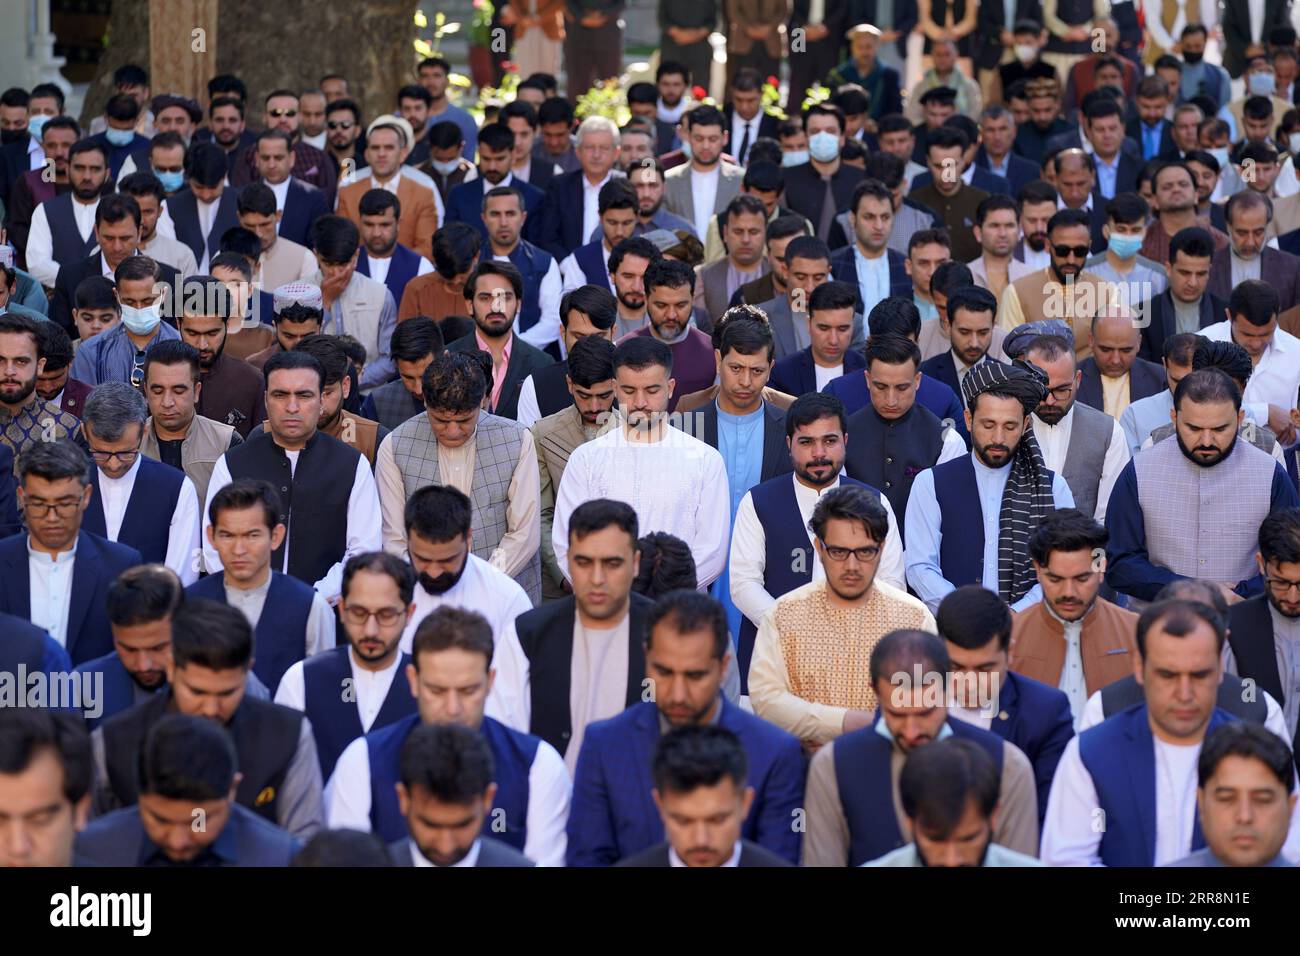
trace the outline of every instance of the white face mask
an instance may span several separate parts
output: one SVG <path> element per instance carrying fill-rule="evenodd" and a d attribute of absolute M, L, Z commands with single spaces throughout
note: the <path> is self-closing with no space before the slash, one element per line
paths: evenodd
<path fill-rule="evenodd" d="M 1017 44 L 1014 48 L 1015 55 L 1020 62 L 1027 64 L 1033 61 L 1039 52 L 1036 46 L 1028 44 Z"/>
<path fill-rule="evenodd" d="M 1290 149 L 1293 154 L 1300 154 L 1300 133 L 1291 133 L 1289 136 L 1289 143 Z"/>
<path fill-rule="evenodd" d="M 122 323 L 128 331 L 138 335 L 147 335 L 154 331 L 161 321 L 160 304 L 156 302 L 151 306 L 141 309 L 125 305 L 121 305 Z"/>
<path fill-rule="evenodd" d="M 460 162 L 459 158 L 448 161 L 440 161 L 435 159 L 431 159 L 431 165 L 436 171 L 445 176 L 450 175 L 459 168 Z"/>

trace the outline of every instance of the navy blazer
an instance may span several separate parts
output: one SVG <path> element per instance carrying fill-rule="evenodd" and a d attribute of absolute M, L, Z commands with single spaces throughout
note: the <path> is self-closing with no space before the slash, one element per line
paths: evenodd
<path fill-rule="evenodd" d="M 1130 371 L 1130 404 L 1139 400 L 1164 391 L 1167 387 L 1164 369 L 1162 365 L 1136 357 Z M 1094 358 L 1090 356 L 1078 364 L 1082 377 L 1078 395 L 1078 401 L 1104 412 L 1104 396 L 1100 380 L 1101 374 Z"/>
<path fill-rule="evenodd" d="M 769 380 L 769 386 L 778 390 L 797 397 L 817 391 L 815 365 L 810 347 L 787 356 L 776 362 Z M 843 357 L 843 374 L 862 371 L 865 367 L 865 359 L 861 351 L 854 349 L 847 349 Z"/>
<path fill-rule="evenodd" d="M 108 540 L 82 530 L 78 535 L 72 581 L 66 640 L 67 650 L 73 666 L 113 651 L 113 640 L 106 609 L 107 592 L 114 579 L 124 570 L 144 562 L 138 550 Z M 19 534 L 0 540 L 0 611 L 30 620 L 31 610 L 27 535 Z"/>
<path fill-rule="evenodd" d="M 1012 196 L 1018 196 L 1020 189 L 1029 182 L 1041 179 L 1041 169 L 1032 162 L 1014 153 L 1007 154 L 1007 174 L 1005 179 L 1009 184 Z M 981 144 L 976 153 L 974 162 L 977 167 L 991 171 L 991 165 L 985 149 Z"/>
<path fill-rule="evenodd" d="M 204 243 L 197 210 L 197 198 L 187 186 L 166 199 L 167 209 L 175 227 L 176 239 L 187 245 L 193 253 L 197 264 L 202 264 L 204 257 Z M 219 253 L 221 237 L 229 229 L 239 226 L 237 211 L 237 190 L 228 186 L 223 189 L 217 204 L 217 209 L 211 230 L 207 236 L 206 250 L 210 260 Z"/>
<path fill-rule="evenodd" d="M 660 816 L 653 802 L 651 770 L 654 750 L 661 737 L 659 710 L 654 702 L 641 702 L 608 719 L 588 725 L 576 767 L 567 834 L 566 864 L 570 866 L 608 866 L 659 843 L 665 838 Z M 718 725 L 738 735 L 748 757 L 748 782 L 755 790 L 755 799 L 740 835 L 797 864 L 801 837 L 791 823 L 794 811 L 803 805 L 805 768 L 800 742 L 790 734 L 722 699 Z"/>
<path fill-rule="evenodd" d="M 971 186 L 992 194 L 998 194 L 1013 196 L 1013 189 L 1008 179 L 1000 175 L 994 174 L 988 168 L 975 164 L 972 176 Z M 914 191 L 931 183 L 932 178 L 930 172 L 926 171 L 916 174 L 908 191 Z"/>
<path fill-rule="evenodd" d="M 1171 292 L 1167 289 L 1141 306 L 1149 313 L 1144 316 L 1147 320 L 1141 331 L 1141 340 L 1138 352 L 1139 357 L 1155 363 L 1163 361 L 1163 350 L 1165 341 L 1177 333 L 1177 322 Z M 1206 290 L 1200 301 L 1198 327 L 1202 329 L 1223 319 L 1228 303 Z"/>
<path fill-rule="evenodd" d="M 246 808 L 232 801 L 229 808 L 231 814 L 211 847 L 221 866 L 288 867 L 301 846 L 290 833 Z M 144 831 L 138 806 L 131 806 L 113 811 L 92 821 L 75 839 L 74 847 L 78 866 L 136 867 L 141 865 L 141 855 L 156 848 Z"/>
<path fill-rule="evenodd" d="M 551 182 L 537 216 L 538 220 L 533 243 L 548 251 L 559 263 L 589 238 L 583 235 L 584 183 L 585 173 L 580 168 L 555 177 Z"/>
<path fill-rule="evenodd" d="M 1056 768 L 1065 747 L 1074 735 L 1073 720 L 1068 698 L 1062 691 L 1008 670 L 1003 678 L 999 698 L 999 712 L 989 725 L 991 731 L 1019 748 L 1029 760 L 1033 768 L 1038 796 L 1038 815 L 1040 830 L 1044 819 L 1048 797 Z"/>
<path fill-rule="evenodd" d="M 793 468 L 786 442 L 785 421 L 785 411 L 766 401 L 763 407 L 764 412 L 761 471 L 760 481 L 791 472 Z M 716 401 L 710 401 L 698 410 L 701 432 L 697 437 L 713 448 L 718 449 L 718 410 Z"/>
<path fill-rule="evenodd" d="M 1156 155 L 1152 159 L 1159 158 L 1169 153 L 1176 151 L 1176 145 L 1173 140 L 1172 133 L 1172 124 L 1168 119 L 1162 118 L 1159 123 L 1160 133 Z M 1128 121 L 1125 130 L 1127 137 L 1138 143 L 1140 149 L 1144 147 L 1142 137 L 1143 125 L 1140 117 L 1134 117 Z"/>
<path fill-rule="evenodd" d="M 464 222 L 476 228 L 484 240 L 488 239 L 487 229 L 482 220 L 482 205 L 485 181 L 481 175 L 471 181 L 458 184 L 448 191 L 445 202 L 447 222 Z M 520 191 L 523 195 L 525 211 L 527 215 L 522 232 L 522 238 L 534 242 L 540 223 L 540 211 L 547 195 L 539 187 L 513 178 L 510 186 Z"/>
<path fill-rule="evenodd" d="M 278 231 L 278 235 L 311 249 L 311 228 L 316 219 L 331 212 L 324 193 L 318 187 L 291 176 Z"/>
<path fill-rule="evenodd" d="M 856 270 L 855 253 L 855 243 L 851 243 L 834 250 L 830 258 L 831 272 L 833 280 L 851 283 L 857 292 L 856 312 L 866 316 L 870 310 L 865 308 Z M 914 293 L 911 277 L 906 270 L 906 257 L 892 249 L 886 249 L 889 272 L 889 296 L 911 298 Z"/>
<path fill-rule="evenodd" d="M 16 494 L 17 484 L 14 472 L 15 455 L 11 447 L 5 444 L 0 444 L 0 538 L 6 538 L 20 533 L 24 529 L 18 513 Z"/>

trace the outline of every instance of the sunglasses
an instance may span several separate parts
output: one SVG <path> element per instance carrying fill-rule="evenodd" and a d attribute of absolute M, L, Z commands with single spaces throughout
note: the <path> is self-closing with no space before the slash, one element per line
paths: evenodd
<path fill-rule="evenodd" d="M 142 351 L 137 351 L 133 360 L 133 365 L 130 376 L 130 382 L 132 386 L 138 389 L 143 387 L 144 381 L 144 365 L 147 353 Z"/>
<path fill-rule="evenodd" d="M 284 117 L 295 117 L 299 114 L 297 109 L 274 109 L 268 111 L 270 116 L 277 118 Z"/>
<path fill-rule="evenodd" d="M 351 121 L 327 121 L 326 125 L 329 130 L 349 130 L 357 124 Z"/>
<path fill-rule="evenodd" d="M 1090 248 L 1086 245 L 1066 246 L 1068 245 L 1054 245 L 1053 248 L 1056 256 L 1061 259 L 1072 258 L 1086 259 L 1090 253 Z"/>

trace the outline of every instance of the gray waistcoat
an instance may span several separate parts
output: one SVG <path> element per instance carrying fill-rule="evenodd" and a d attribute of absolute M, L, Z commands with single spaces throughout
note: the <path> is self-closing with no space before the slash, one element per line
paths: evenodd
<path fill-rule="evenodd" d="M 1078 510 L 1090 517 L 1095 514 L 1098 501 L 1098 491 L 1107 449 L 1113 436 L 1113 417 L 1076 401 L 1074 405 L 1070 437 L 1061 473 L 1070 489 Z"/>
<path fill-rule="evenodd" d="M 1259 526 L 1270 511 L 1272 482 L 1277 463 L 1267 454 L 1240 440 L 1227 458 L 1211 468 L 1200 467 L 1185 458 L 1176 441 L 1162 441 L 1137 455 L 1135 467 L 1140 505 L 1143 511 L 1148 553 L 1151 561 L 1180 575 L 1233 585 L 1256 574 L 1255 556 Z"/>
<path fill-rule="evenodd" d="M 1271 431 L 1266 428 L 1258 427 L 1253 421 L 1246 419 L 1239 428 L 1239 438 L 1248 442 L 1268 454 L 1272 457 L 1274 448 L 1277 442 Z M 1169 422 L 1158 427 L 1150 432 L 1150 438 L 1153 445 L 1173 436 L 1175 431 L 1173 423 Z"/>
<path fill-rule="evenodd" d="M 513 473 L 518 463 L 524 429 L 515 422 L 482 412 L 479 417 L 474 439 L 476 445 L 474 471 L 471 484 L 473 553 L 484 560 L 488 559 L 509 529 L 507 524 L 508 490 Z M 426 415 L 416 415 L 390 433 L 394 458 L 403 475 L 405 493 L 408 498 L 422 487 L 442 484 L 438 461 L 438 445 Z M 535 553 L 529 564 L 514 577 L 535 605 L 540 601 L 540 558 Z"/>

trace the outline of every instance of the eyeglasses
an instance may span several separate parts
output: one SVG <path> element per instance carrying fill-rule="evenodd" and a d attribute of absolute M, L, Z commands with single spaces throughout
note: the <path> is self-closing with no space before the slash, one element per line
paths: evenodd
<path fill-rule="evenodd" d="M 23 507 L 26 514 L 33 517 L 44 517 L 52 510 L 60 517 L 66 518 L 73 516 L 81 505 L 81 499 L 63 500 L 56 502 L 49 502 L 39 499 L 26 498 L 23 503 Z"/>
<path fill-rule="evenodd" d="M 349 130 L 357 124 L 351 121 L 327 121 L 326 125 L 329 130 Z"/>
<path fill-rule="evenodd" d="M 147 353 L 143 351 L 137 351 L 134 356 L 132 369 L 130 375 L 130 382 L 132 386 L 138 389 L 143 387 L 145 374 L 144 367 Z"/>
<path fill-rule="evenodd" d="M 1300 591 L 1300 581 L 1293 581 L 1281 578 L 1267 577 L 1266 582 L 1269 588 L 1275 595 L 1282 596 L 1288 595 L 1293 589 Z"/>
<path fill-rule="evenodd" d="M 380 625 L 386 627 L 396 624 L 405 613 L 404 609 L 388 607 L 373 611 L 361 607 L 349 605 L 344 608 L 343 615 L 348 622 L 358 627 L 364 627 L 372 616 Z"/>
<path fill-rule="evenodd" d="M 299 114 L 297 109 L 273 109 L 268 111 L 269 115 L 276 118 L 287 117 L 295 117 Z"/>
<path fill-rule="evenodd" d="M 1057 402 L 1063 402 L 1069 399 L 1075 387 L 1072 382 L 1052 388 L 1048 388 L 1048 392 Z"/>
<path fill-rule="evenodd" d="M 1090 253 L 1090 247 L 1086 245 L 1067 246 L 1065 245 L 1053 245 L 1053 249 L 1057 257 L 1061 259 L 1072 258 L 1086 259 Z"/>
<path fill-rule="evenodd" d="M 874 560 L 880 553 L 880 547 L 870 546 L 854 549 L 827 545 L 823 540 L 822 545 L 827 557 L 838 563 L 845 562 L 850 554 L 854 555 L 860 563 L 868 563 Z"/>
<path fill-rule="evenodd" d="M 113 460 L 116 460 L 123 464 L 128 464 L 134 461 L 139 455 L 139 451 L 135 450 L 119 452 L 113 452 L 91 449 L 90 452 L 93 459 L 97 464 L 106 464 Z"/>

